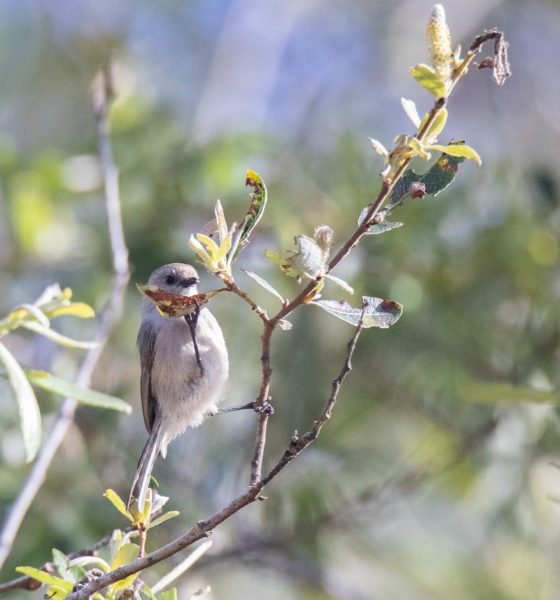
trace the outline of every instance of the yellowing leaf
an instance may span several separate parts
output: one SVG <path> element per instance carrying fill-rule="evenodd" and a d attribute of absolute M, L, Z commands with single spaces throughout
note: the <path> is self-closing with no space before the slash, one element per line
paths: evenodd
<path fill-rule="evenodd" d="M 107 489 L 104 493 L 103 496 L 107 498 L 120 513 L 132 522 L 133 518 L 131 514 L 127 509 L 125 503 L 115 491 L 111 489 Z"/>
<path fill-rule="evenodd" d="M 19 566 L 15 570 L 44 584 L 46 584 L 60 590 L 67 592 L 71 592 L 73 587 L 72 583 L 41 570 L 33 567 Z"/>
<path fill-rule="evenodd" d="M 51 318 L 53 318 L 64 315 L 73 316 L 80 318 L 91 318 L 95 316 L 95 312 L 92 307 L 85 303 L 79 302 L 74 303 L 48 311 L 47 310 L 47 315 Z"/>
<path fill-rule="evenodd" d="M 150 524 L 148 528 L 149 529 L 151 529 L 165 522 L 166 521 L 176 517 L 181 513 L 178 511 L 169 511 L 165 513 L 154 519 Z"/>
<path fill-rule="evenodd" d="M 466 144 L 454 143 L 455 144 L 443 145 L 430 145 L 429 148 L 435 150 L 442 152 L 451 156 L 471 159 L 481 165 L 481 159 L 477 152 L 472 148 Z"/>
<path fill-rule="evenodd" d="M 124 565 L 129 563 L 137 558 L 139 554 L 139 545 L 128 543 L 121 546 L 117 552 L 111 563 L 111 570 L 114 570 Z M 111 585 L 111 590 L 118 591 L 125 589 L 131 585 L 135 579 L 139 576 L 140 572 L 137 572 L 130 576 Z"/>

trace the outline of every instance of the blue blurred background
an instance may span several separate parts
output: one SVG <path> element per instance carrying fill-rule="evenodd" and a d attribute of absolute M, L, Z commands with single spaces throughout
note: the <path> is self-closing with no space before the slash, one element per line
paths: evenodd
<path fill-rule="evenodd" d="M 448 139 L 464 139 L 482 154 L 483 166 L 464 163 L 454 184 L 436 198 L 413 201 L 395 214 L 406 226 L 365 241 L 336 272 L 363 294 L 393 298 L 405 304 L 404 316 L 393 329 L 365 331 L 334 417 L 319 441 L 267 488 L 268 500 L 245 510 L 215 532 L 213 550 L 180 582 L 180 598 L 210 584 L 212 599 L 455 599 L 552 600 L 559 597 L 560 509 L 548 496 L 560 493 L 559 419 L 556 405 L 506 402 L 474 403 L 459 392 L 465 382 L 498 381 L 539 390 L 557 390 L 560 209 L 557 149 L 560 138 L 560 3 L 556 1 L 458 0 L 444 4 L 454 41 L 467 46 L 475 35 L 494 25 L 507 33 L 513 77 L 498 89 L 487 71 L 472 71 L 456 90 L 449 104 Z M 408 74 L 408 67 L 428 60 L 424 30 L 432 1 L 242 0 L 178 1 L 2 0 L 0 18 L 0 315 L 21 302 L 32 301 L 52 281 L 74 289 L 75 298 L 102 307 L 110 283 L 111 264 L 89 87 L 97 69 L 109 58 L 113 59 L 117 97 L 112 114 L 115 158 L 120 169 L 125 230 L 135 281 L 144 282 L 153 268 L 166 262 L 195 260 L 186 242 L 211 216 L 215 200 L 220 197 L 229 222 L 240 218 L 246 209 L 245 170 L 252 167 L 269 183 L 269 208 L 238 266 L 259 272 L 289 297 L 299 288 L 263 257 L 264 249 L 286 250 L 297 233 L 309 234 L 323 222 L 335 228 L 335 245 L 350 235 L 360 210 L 376 196 L 382 165 L 366 140 L 371 135 L 390 146 L 394 135 L 412 130 L 399 99 L 412 98 L 423 113 L 433 101 Z M 17 564 L 42 564 L 53 546 L 68 552 L 86 546 L 123 522 L 101 494 L 108 486 L 125 495 L 145 437 L 138 396 L 139 367 L 135 347 L 141 299 L 131 284 L 123 317 L 95 374 L 93 387 L 123 397 L 134 406 L 132 417 L 82 407 L 23 526 L 1 580 L 10 579 Z M 152 549 L 219 508 L 246 485 L 255 424 L 251 413 L 219 416 L 174 443 L 155 475 L 181 516 L 153 532 Z M 292 315 L 293 330 L 279 333 L 273 347 L 273 403 L 277 411 L 270 425 L 267 465 L 277 459 L 295 429 L 303 432 L 322 409 L 352 329 L 309 306 Z M 237 298 L 227 296 L 212 303 L 225 332 L 232 361 L 228 406 L 248 402 L 256 396 L 259 379 L 259 322 Z M 3 516 L 27 474 L 16 406 L 6 384 L 0 383 L 0 499 Z M 12 335 L 8 344 L 22 363 L 70 378 L 79 365 L 80 352 L 63 350 L 38 337 Z M 271 311 L 279 306 L 240 271 L 237 280 Z M 60 399 L 39 394 L 46 432 L 51 427 Z M 86 339 L 96 324 L 68 319 L 62 331 Z M 337 288 L 327 288 L 323 297 L 352 300 Z M 149 583 L 170 568 L 169 563 L 145 574 Z M 204 275 L 203 288 L 217 285 Z M 27 591 L 9 597 L 33 597 Z"/>

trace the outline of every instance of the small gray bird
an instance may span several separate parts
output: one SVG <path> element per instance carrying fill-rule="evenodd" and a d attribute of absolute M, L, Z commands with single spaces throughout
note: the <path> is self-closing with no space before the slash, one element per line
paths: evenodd
<path fill-rule="evenodd" d="M 139 511 L 143 511 L 152 471 L 158 456 L 166 457 L 168 444 L 188 428 L 200 425 L 206 416 L 215 412 L 224 390 L 228 375 L 228 355 L 222 331 L 217 321 L 207 308 L 202 308 L 192 317 L 166 318 L 159 313 L 155 304 L 145 298 L 143 306 L 143 316 L 137 340 L 141 364 L 141 395 L 143 415 L 149 438 L 142 453 L 132 485 L 128 506 L 136 502 Z M 166 292 L 188 296 L 197 294 L 198 274 L 192 266 L 180 263 L 171 263 L 156 269 L 151 275 L 148 282 Z"/>

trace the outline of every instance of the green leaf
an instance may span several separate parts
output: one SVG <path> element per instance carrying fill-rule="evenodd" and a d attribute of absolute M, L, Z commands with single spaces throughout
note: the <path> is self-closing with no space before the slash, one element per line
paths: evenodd
<path fill-rule="evenodd" d="M 477 162 L 480 166 L 482 162 L 480 157 L 474 149 L 467 145 L 463 143 L 456 143 L 448 145 L 436 145 L 432 144 L 427 148 L 439 151 L 446 154 L 450 156 L 461 157 L 474 160 L 476 162 Z"/>
<path fill-rule="evenodd" d="M 283 305 L 284 303 L 284 299 L 278 291 L 269 283 L 265 279 L 253 272 L 244 269 L 240 269 L 262 287 L 270 293 L 278 298 Z"/>
<path fill-rule="evenodd" d="M 148 528 L 149 529 L 151 529 L 165 522 L 166 521 L 176 517 L 181 513 L 178 511 L 169 511 L 165 513 L 156 518 L 152 521 L 151 522 Z"/>
<path fill-rule="evenodd" d="M 158 596 L 158 600 L 177 600 L 177 591 L 176 587 L 171 589 L 163 592 Z"/>
<path fill-rule="evenodd" d="M 55 548 L 52 549 L 53 562 L 59 574 L 63 579 L 67 578 L 69 560 L 67 556 L 59 550 Z"/>
<path fill-rule="evenodd" d="M 113 489 L 108 489 L 104 492 L 103 496 L 107 498 L 120 513 L 132 522 L 133 518 L 131 514 L 128 510 L 124 502 L 120 497 Z"/>
<path fill-rule="evenodd" d="M 345 291 L 350 294 L 353 294 L 354 292 L 353 288 L 345 281 L 340 278 L 337 277 L 330 274 L 325 274 L 325 278 L 331 281 L 340 287 Z"/>
<path fill-rule="evenodd" d="M 448 116 L 448 112 L 445 108 L 441 108 L 438 112 L 435 118 L 428 129 L 423 138 L 426 144 L 432 143 L 430 142 L 435 140 L 440 134 L 443 130 L 446 124 Z M 427 113 L 423 118 L 419 130 L 420 128 L 421 131 L 422 127 L 429 117 L 430 113 Z"/>
<path fill-rule="evenodd" d="M 384 233 L 403 226 L 403 222 L 393 222 L 385 221 L 385 215 L 387 211 L 385 210 L 377 212 L 376 218 L 380 221 L 371 225 L 365 233 L 367 235 L 376 235 Z M 368 206 L 362 210 L 358 219 L 358 225 L 360 225 L 366 217 L 370 207 Z"/>
<path fill-rule="evenodd" d="M 366 305 L 366 309 L 352 307 L 344 301 L 320 300 L 309 303 L 318 306 L 332 315 L 355 326 L 359 323 L 363 313 L 363 327 L 366 328 L 376 327 L 381 328 L 387 328 L 395 324 L 402 314 L 403 307 L 400 303 L 373 297 L 363 296 L 363 301 Z"/>
<path fill-rule="evenodd" d="M 95 312 L 92 307 L 85 303 L 79 302 L 74 303 L 47 311 L 48 318 L 53 318 L 64 315 L 73 316 L 80 318 L 91 318 L 95 316 Z"/>
<path fill-rule="evenodd" d="M 98 342 L 85 342 L 72 339 L 57 332 L 52 329 L 46 328 L 38 323 L 32 322 L 27 322 L 22 325 L 28 329 L 36 333 L 44 336 L 63 346 L 81 349 L 91 349 L 99 346 Z"/>
<path fill-rule="evenodd" d="M 85 405 L 108 409 L 130 414 L 132 410 L 131 406 L 119 398 L 86 388 L 83 388 L 63 379 L 56 377 L 45 371 L 30 370 L 26 370 L 25 373 L 30 382 L 36 386 L 59 395 L 66 397 L 70 397 Z"/>
<path fill-rule="evenodd" d="M 27 462 L 32 461 L 35 456 L 40 444 L 41 438 L 41 417 L 36 397 L 32 388 L 23 370 L 13 356 L 4 345 L 0 343 L 0 362 L 4 366 L 8 379 L 13 390 L 19 407 L 20 423 L 22 430 Z"/>
<path fill-rule="evenodd" d="M 15 570 L 42 583 L 53 587 L 53 588 L 67 592 L 71 592 L 73 585 L 72 583 L 41 570 L 33 567 L 19 566 Z"/>
<path fill-rule="evenodd" d="M 251 202 L 248 210 L 240 226 L 238 234 L 237 234 L 231 254 L 230 263 L 236 258 L 239 253 L 248 242 L 251 233 L 261 219 L 265 209 L 267 201 L 267 189 L 261 177 L 255 172 L 251 170 L 247 170 L 246 175 L 246 185 L 251 187 L 253 191 L 250 193 Z"/>
<path fill-rule="evenodd" d="M 137 558 L 139 554 L 139 546 L 132 543 L 128 543 L 121 546 L 117 552 L 111 563 L 111 570 L 114 570 L 124 565 L 129 563 Z M 122 580 L 116 582 L 111 585 L 111 589 L 114 591 L 119 591 L 125 589 L 132 584 L 133 581 L 139 576 L 140 572 L 137 572 Z"/>
<path fill-rule="evenodd" d="M 425 89 L 438 98 L 445 96 L 447 89 L 446 79 L 437 74 L 433 68 L 423 64 L 419 64 L 410 69 L 410 73 L 417 82 Z"/>
<path fill-rule="evenodd" d="M 426 173 L 419 175 L 414 170 L 410 169 L 398 180 L 393 189 L 390 199 L 389 209 L 393 208 L 410 195 L 411 187 L 414 188 L 414 184 L 423 184 L 425 188 L 425 195 L 431 195 L 435 196 L 445 189 L 454 179 L 458 171 L 458 165 L 464 161 L 465 157 L 454 156 L 444 153 L 439 158 Z"/>
<path fill-rule="evenodd" d="M 479 403 L 490 404 L 498 402 L 525 402 L 558 404 L 560 400 L 558 393 L 554 391 L 546 391 L 533 389 L 500 382 L 493 382 L 491 383 L 472 383 L 461 386 L 460 390 L 460 394 L 466 401 Z"/>

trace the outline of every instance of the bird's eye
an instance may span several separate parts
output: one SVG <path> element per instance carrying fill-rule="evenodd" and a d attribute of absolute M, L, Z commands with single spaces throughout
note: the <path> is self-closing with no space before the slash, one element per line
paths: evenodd
<path fill-rule="evenodd" d="M 172 284 L 176 283 L 176 278 L 172 275 L 168 275 L 167 277 L 166 275 L 165 282 L 168 284 Z"/>

